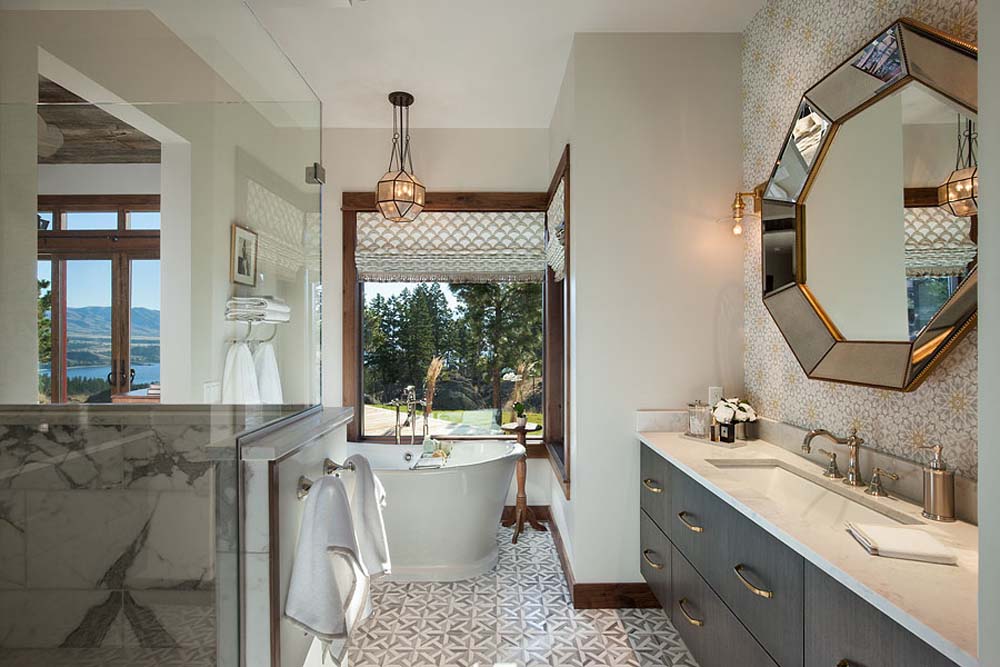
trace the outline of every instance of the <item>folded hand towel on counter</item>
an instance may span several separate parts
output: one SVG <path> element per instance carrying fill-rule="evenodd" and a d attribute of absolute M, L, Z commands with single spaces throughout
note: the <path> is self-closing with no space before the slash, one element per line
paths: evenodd
<path fill-rule="evenodd" d="M 265 404 L 283 404 L 283 395 L 281 383 L 281 379 L 273 346 L 268 342 L 261 342 L 253 352 L 253 358 L 258 384 L 261 402 Z"/>
<path fill-rule="evenodd" d="M 846 523 L 847 530 L 861 545 L 871 555 L 891 558 L 904 559 L 950 565 L 957 565 L 957 554 L 934 537 L 921 529 L 854 523 Z"/>
<path fill-rule="evenodd" d="M 368 460 L 362 455 L 353 455 L 346 460 L 345 464 L 353 464 L 355 473 L 355 484 L 352 499 L 352 507 L 355 531 L 361 551 L 362 561 L 369 576 L 391 573 L 391 565 L 385 527 L 382 511 L 386 504 L 386 494 L 382 483 L 374 473 Z"/>
<path fill-rule="evenodd" d="M 246 343 L 238 342 L 231 345 L 227 353 L 222 384 L 222 401 L 226 404 L 260 404 L 261 401 L 256 371 L 251 353 Z"/>
<path fill-rule="evenodd" d="M 320 640 L 338 666 L 345 656 L 349 638 L 356 625 L 371 612 L 368 602 L 369 580 L 364 571 L 353 523 L 350 502 L 342 480 L 334 475 L 317 478 L 305 501 L 285 607 L 285 617 Z"/>
<path fill-rule="evenodd" d="M 272 297 L 234 297 L 227 301 L 226 307 L 227 311 L 243 311 L 272 310 L 278 312 L 290 313 L 290 308 L 283 300 Z"/>

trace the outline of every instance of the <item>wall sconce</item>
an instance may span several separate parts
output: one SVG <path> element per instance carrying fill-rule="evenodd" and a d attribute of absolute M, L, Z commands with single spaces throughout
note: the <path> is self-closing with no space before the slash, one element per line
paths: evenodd
<path fill-rule="evenodd" d="M 743 220 L 746 214 L 746 205 L 743 198 L 752 197 L 754 207 L 752 212 L 759 214 L 761 207 L 761 203 L 763 188 L 763 184 L 751 192 L 737 192 L 732 205 L 732 233 L 737 236 L 742 235 L 744 229 L 743 224 Z"/>

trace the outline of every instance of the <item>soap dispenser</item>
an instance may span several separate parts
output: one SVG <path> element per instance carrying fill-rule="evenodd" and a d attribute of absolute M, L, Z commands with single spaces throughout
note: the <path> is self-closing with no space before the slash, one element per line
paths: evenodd
<path fill-rule="evenodd" d="M 954 472 L 948 469 L 941 456 L 942 448 L 941 444 L 931 446 L 921 446 L 917 449 L 929 449 L 933 451 L 933 457 L 930 463 L 923 468 L 923 516 L 929 519 L 945 522 L 955 521 L 955 487 Z"/>

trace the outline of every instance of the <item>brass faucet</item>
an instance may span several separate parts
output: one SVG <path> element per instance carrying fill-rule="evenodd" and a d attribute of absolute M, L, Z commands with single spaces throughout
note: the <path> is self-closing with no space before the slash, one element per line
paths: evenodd
<path fill-rule="evenodd" d="M 852 428 L 848 438 L 841 438 L 824 429 L 814 429 L 809 431 L 803 439 L 802 450 L 807 453 L 811 453 L 811 441 L 818 436 L 823 436 L 837 444 L 846 445 L 849 450 L 848 470 L 843 480 L 844 484 L 856 487 L 864 486 L 865 482 L 861 478 L 858 460 L 859 448 L 866 441 L 857 435 L 857 430 Z"/>

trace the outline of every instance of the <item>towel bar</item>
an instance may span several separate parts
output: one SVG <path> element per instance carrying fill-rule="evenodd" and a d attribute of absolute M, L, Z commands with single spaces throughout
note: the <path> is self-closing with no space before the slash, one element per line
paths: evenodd
<path fill-rule="evenodd" d="M 339 475 L 342 470 L 352 471 L 356 470 L 355 465 L 349 462 L 344 465 L 338 464 L 331 459 L 327 458 L 324 461 L 324 474 L 328 475 L 333 474 Z M 296 495 L 299 500 L 305 499 L 313 485 L 313 480 L 301 475 L 298 481 Z"/>

